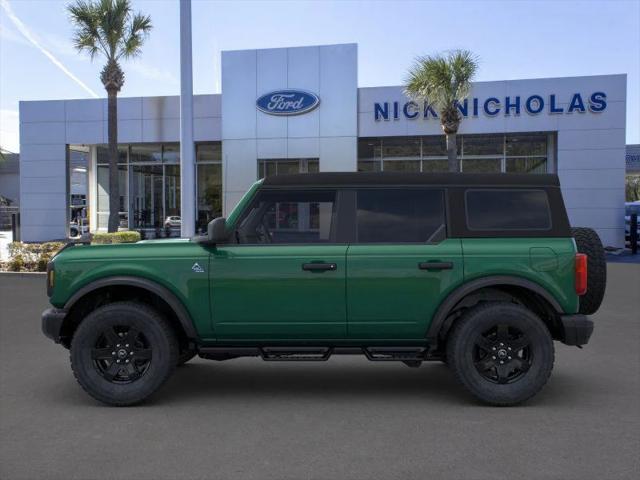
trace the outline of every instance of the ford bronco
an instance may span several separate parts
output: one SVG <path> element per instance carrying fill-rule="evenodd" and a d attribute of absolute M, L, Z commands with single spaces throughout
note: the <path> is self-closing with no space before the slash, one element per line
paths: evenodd
<path fill-rule="evenodd" d="M 253 184 L 227 218 L 215 218 L 208 226 L 207 235 L 190 239 L 161 240 L 112 245 L 68 244 L 48 265 L 47 288 L 53 307 L 42 313 L 43 334 L 70 349 L 71 369 L 85 392 L 107 404 L 122 406 L 141 402 L 159 388 L 177 367 L 195 356 L 218 361 L 253 355 L 267 361 L 323 361 L 335 354 L 363 354 L 371 361 L 399 361 L 412 368 L 432 360 L 445 362 L 459 381 L 473 396 L 491 405 L 513 405 L 531 398 L 546 384 L 554 363 L 554 340 L 579 347 L 589 342 L 594 323 L 586 316 L 598 310 L 605 291 L 606 267 L 602 245 L 593 229 L 570 229 L 557 175 L 497 174 L 319 173 L 268 177 Z"/>

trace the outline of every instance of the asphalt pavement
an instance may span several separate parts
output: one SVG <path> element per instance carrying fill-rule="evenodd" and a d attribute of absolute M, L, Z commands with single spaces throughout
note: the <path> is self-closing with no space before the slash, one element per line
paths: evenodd
<path fill-rule="evenodd" d="M 604 305 L 594 317 L 596 328 L 591 343 L 582 350 L 556 343 L 556 366 L 547 387 L 525 406 L 497 409 L 478 404 L 456 383 L 445 365 L 433 363 L 414 370 L 399 363 L 372 363 L 360 357 L 334 357 L 325 363 L 267 363 L 255 358 L 216 362 L 197 359 L 178 369 L 166 385 L 143 406 L 111 409 L 93 400 L 77 385 L 69 368 L 68 352 L 45 338 L 40 332 L 40 313 L 47 305 L 43 275 L 0 275 L 0 479 L 14 479 L 235 479 L 470 479 L 640 479 L 640 264 L 609 264 L 609 283 Z"/>

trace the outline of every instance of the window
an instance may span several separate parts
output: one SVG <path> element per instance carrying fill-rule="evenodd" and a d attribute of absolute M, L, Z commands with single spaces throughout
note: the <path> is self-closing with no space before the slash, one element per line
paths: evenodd
<path fill-rule="evenodd" d="M 335 191 L 263 191 L 254 202 L 239 228 L 238 233 L 240 243 L 257 244 L 327 243 L 333 241 L 335 236 Z"/>
<path fill-rule="evenodd" d="M 213 143 L 201 143 L 196 145 L 197 205 L 197 213 L 196 228 L 198 232 L 202 232 L 206 231 L 207 225 L 211 220 L 222 215 L 222 155 L 220 142 Z"/>
<path fill-rule="evenodd" d="M 358 190 L 357 195 L 357 241 L 361 243 L 427 243 L 433 235 L 444 226 L 444 209 L 443 194 L 441 190 L 433 189 L 373 189 L 371 190 Z"/>
<path fill-rule="evenodd" d="M 549 170 L 548 159 L 551 134 L 544 132 L 529 132 L 508 134 L 457 135 L 457 150 L 462 172 L 481 173 L 545 173 Z M 448 171 L 445 135 L 438 136 L 363 138 L 358 138 L 358 171 L 385 171 L 428 172 L 432 173 Z M 553 157 L 549 163 L 553 165 Z"/>
<path fill-rule="evenodd" d="M 473 189 L 466 192 L 465 196 L 467 225 L 470 230 L 484 230 L 488 231 L 509 230 L 548 230 L 552 227 L 547 193 L 543 190 L 524 189 L 520 190 L 496 189 Z"/>
<path fill-rule="evenodd" d="M 297 159 L 258 159 L 258 178 L 264 178 L 268 176 L 304 173 L 317 173 L 319 170 L 319 159 L 315 158 L 301 158 Z"/>

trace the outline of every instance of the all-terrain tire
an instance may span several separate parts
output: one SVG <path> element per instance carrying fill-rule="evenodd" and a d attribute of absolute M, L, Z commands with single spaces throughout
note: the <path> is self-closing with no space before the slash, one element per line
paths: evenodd
<path fill-rule="evenodd" d="M 126 406 L 140 403 L 157 390 L 169 377 L 175 368 L 178 357 L 178 343 L 171 326 L 164 317 L 148 305 L 135 302 L 114 302 L 98 308 L 92 312 L 81 322 L 72 339 L 70 351 L 71 366 L 76 379 L 83 389 L 90 395 L 101 402 L 115 406 Z"/>
<path fill-rule="evenodd" d="M 484 403 L 496 406 L 510 406 L 524 402 L 539 392 L 547 382 L 553 368 L 554 360 L 554 349 L 552 337 L 547 327 L 532 311 L 518 304 L 502 302 L 482 304 L 471 309 L 457 321 L 447 339 L 447 363 L 460 383 L 472 394 Z M 527 346 L 517 349 L 526 342 Z"/>
<path fill-rule="evenodd" d="M 575 240 L 578 252 L 583 253 L 587 255 L 587 290 L 585 294 L 580 297 L 579 308 L 579 313 L 590 315 L 594 313 L 599 309 L 604 297 L 606 286 L 606 263 L 605 252 L 601 241 L 598 235 L 593 229 L 580 227 L 570 229 Z"/>

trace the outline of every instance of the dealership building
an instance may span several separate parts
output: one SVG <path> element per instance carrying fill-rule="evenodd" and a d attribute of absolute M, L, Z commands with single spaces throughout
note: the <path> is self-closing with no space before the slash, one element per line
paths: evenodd
<path fill-rule="evenodd" d="M 357 45 L 353 44 L 222 52 L 222 94 L 193 96 L 194 185 L 181 186 L 180 129 L 180 100 L 179 96 L 119 98 L 118 107 L 120 217 L 122 227 L 144 230 L 149 236 L 164 235 L 167 216 L 181 216 L 188 209 L 195 214 L 197 230 L 216 216 L 228 214 L 248 187 L 259 178 L 276 174 L 327 171 L 393 171 L 436 172 L 447 170 L 445 142 L 436 112 L 427 104 L 406 97 L 401 86 L 358 88 Z M 624 201 L 626 74 L 476 82 L 467 100 L 458 106 L 463 118 L 457 141 L 462 172 L 558 173 L 571 224 L 596 228 L 605 245 L 622 246 L 624 239 Z M 107 99 L 75 100 L 27 101 L 20 103 L 20 184 L 21 238 L 26 242 L 67 237 L 71 218 L 81 206 L 92 231 L 106 229 L 108 214 Z M 84 192 L 72 188 L 74 174 L 86 174 Z M 190 194 L 181 202 L 181 188 L 188 188 Z"/>

